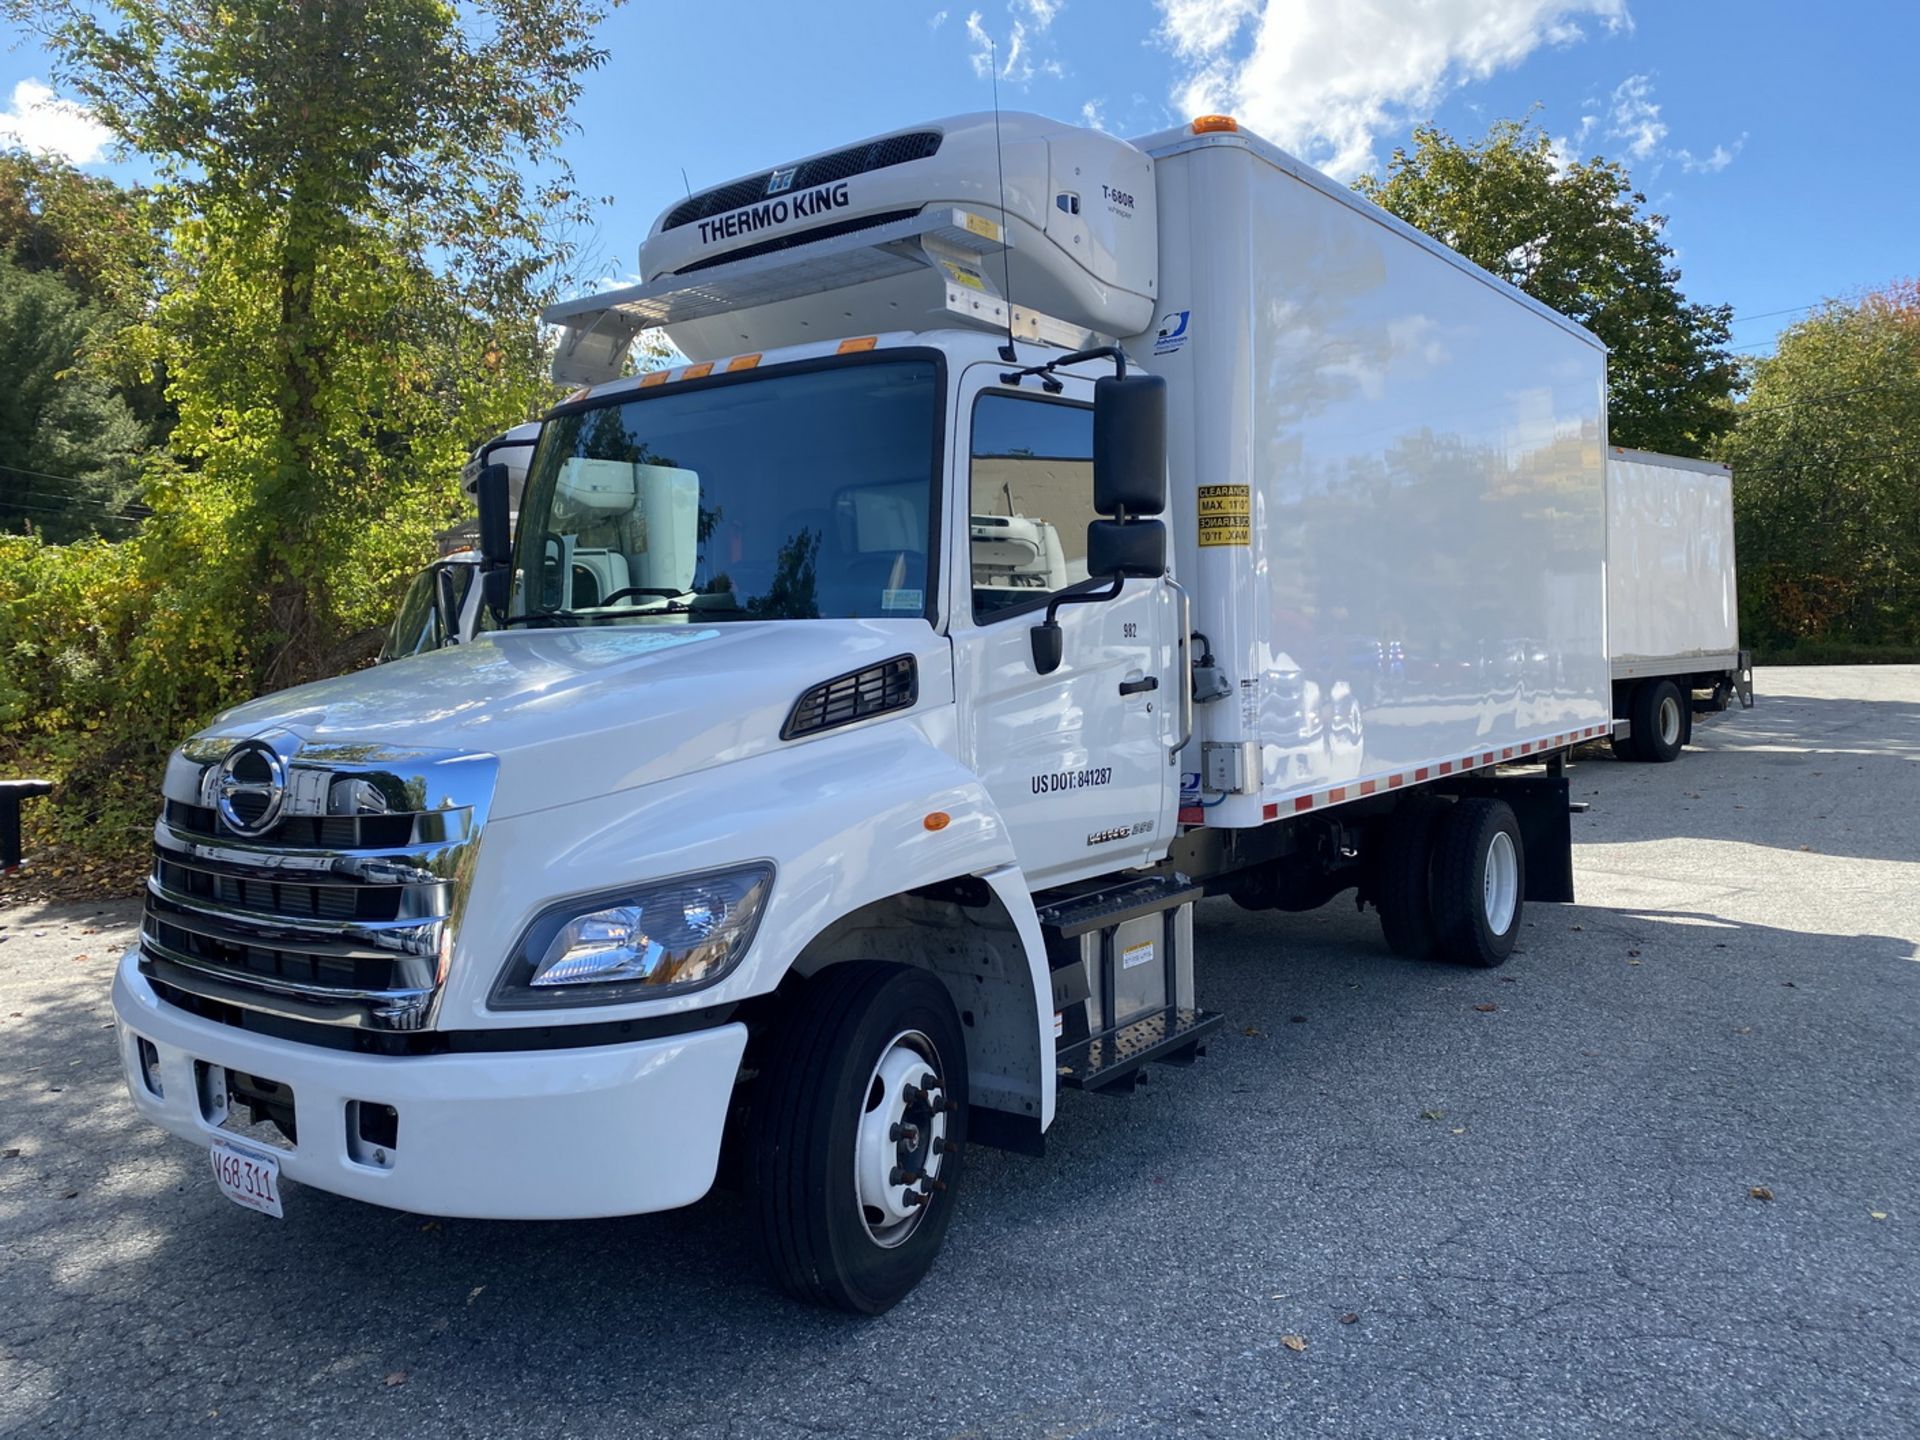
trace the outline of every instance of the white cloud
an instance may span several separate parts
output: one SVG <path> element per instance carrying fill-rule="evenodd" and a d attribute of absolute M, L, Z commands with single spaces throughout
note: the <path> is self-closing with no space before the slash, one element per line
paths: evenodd
<path fill-rule="evenodd" d="M 0 145 L 17 147 L 38 153 L 57 155 L 76 165 L 100 161 L 113 138 L 110 131 L 94 119 L 90 111 L 76 103 L 57 98 L 49 87 L 35 79 L 23 79 L 14 86 L 8 108 L 0 113 Z"/>
<path fill-rule="evenodd" d="M 1651 77 L 1643 74 L 1628 77 L 1614 90 L 1608 118 L 1607 138 L 1623 141 L 1627 156 L 1637 160 L 1647 160 L 1660 151 L 1669 131 L 1667 124 L 1660 119 L 1661 106 L 1653 102 Z"/>
<path fill-rule="evenodd" d="M 1605 138 L 1620 142 L 1627 157 L 1637 162 L 1651 163 L 1651 175 L 1657 178 L 1667 161 L 1677 161 L 1686 173 L 1715 174 L 1730 166 L 1743 147 L 1748 136 L 1744 133 L 1730 146 L 1717 143 L 1706 156 L 1697 156 L 1686 147 L 1668 147 L 1669 127 L 1661 117 L 1662 108 L 1653 98 L 1654 88 L 1651 76 L 1640 74 L 1625 79 L 1614 89 L 1607 115 Z"/>
<path fill-rule="evenodd" d="M 940 9 L 930 18 L 928 24 L 930 30 L 936 31 L 945 23 L 950 13 L 944 9 Z"/>
<path fill-rule="evenodd" d="M 1094 130 L 1102 131 L 1106 130 L 1104 110 L 1105 104 L 1104 99 L 1095 99 L 1084 102 L 1081 108 L 1081 117 L 1083 125 Z"/>
<path fill-rule="evenodd" d="M 1716 144 L 1706 157 L 1698 158 L 1685 148 L 1675 151 L 1674 156 L 1688 173 L 1717 173 L 1725 169 L 1743 149 L 1747 135 L 1744 131 L 1731 147 Z"/>
<path fill-rule="evenodd" d="M 1025 85 L 1039 75 L 1062 79 L 1067 72 L 1061 62 L 1037 49 L 1064 5 L 1064 0 L 1010 0 L 1008 7 L 1010 22 L 1005 41 L 997 43 L 978 9 L 969 13 L 965 27 L 971 48 L 969 57 L 976 76 L 985 79 L 994 73 L 996 52 L 999 58 L 998 77 L 1017 85 Z"/>
<path fill-rule="evenodd" d="M 1597 21 L 1610 32 L 1632 27 L 1625 0 L 1340 0 L 1155 0 L 1162 14 L 1161 40 L 1187 68 L 1175 102 L 1188 116 L 1221 110 L 1235 114 L 1251 128 L 1344 179 L 1373 165 L 1375 138 L 1427 113 L 1458 87 L 1519 64 L 1543 46 L 1568 45 L 1584 38 L 1583 20 Z"/>

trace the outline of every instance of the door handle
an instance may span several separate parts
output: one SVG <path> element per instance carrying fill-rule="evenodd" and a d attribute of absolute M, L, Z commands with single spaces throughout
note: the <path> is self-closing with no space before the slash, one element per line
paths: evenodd
<path fill-rule="evenodd" d="M 1119 685 L 1119 693 L 1123 696 L 1128 696 L 1150 692 L 1158 688 L 1158 678 L 1149 676 L 1134 680 L 1123 681 Z"/>

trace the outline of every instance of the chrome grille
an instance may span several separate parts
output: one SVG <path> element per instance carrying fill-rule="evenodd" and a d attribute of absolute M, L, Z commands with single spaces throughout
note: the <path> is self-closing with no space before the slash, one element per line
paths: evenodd
<path fill-rule="evenodd" d="M 346 745 L 310 746 L 283 732 L 250 738 L 270 744 L 285 768 L 278 817 L 261 835 L 240 835 L 218 805 L 223 783 L 237 778 L 252 802 L 251 755 L 227 764 L 238 738 L 199 739 L 176 753 L 169 765 L 142 925 L 140 966 L 150 978 L 195 995 L 290 1018 L 393 1032 L 430 1026 L 497 767 L 493 757 Z M 244 826 L 266 811 L 232 804 Z"/>

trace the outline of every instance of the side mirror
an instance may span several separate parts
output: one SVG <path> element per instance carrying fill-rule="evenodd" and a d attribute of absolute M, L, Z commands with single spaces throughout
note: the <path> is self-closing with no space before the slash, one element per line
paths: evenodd
<path fill-rule="evenodd" d="M 1088 525 L 1088 573 L 1093 576 L 1120 576 L 1124 578 L 1158 578 L 1166 572 L 1167 533 L 1164 524 L 1158 521 L 1135 521 L 1095 520 Z"/>
<path fill-rule="evenodd" d="M 475 492 L 479 515 L 479 547 L 485 568 L 490 571 L 507 567 L 511 562 L 509 471 L 507 466 L 495 463 L 482 467 L 477 478 Z"/>
<path fill-rule="evenodd" d="M 443 563 L 434 568 L 432 581 L 434 605 L 439 632 L 439 645 L 461 644 L 460 609 L 451 567 Z"/>
<path fill-rule="evenodd" d="M 1095 382 L 1093 455 L 1094 507 L 1099 514 L 1115 517 L 1156 516 L 1164 510 L 1167 498 L 1167 382 L 1160 376 L 1135 372 L 1124 376 L 1105 376 Z"/>
<path fill-rule="evenodd" d="M 1057 619 L 1049 617 L 1046 621 L 1030 629 L 1030 641 L 1036 672 L 1041 675 L 1052 674 L 1062 663 L 1064 652 L 1064 633 Z"/>

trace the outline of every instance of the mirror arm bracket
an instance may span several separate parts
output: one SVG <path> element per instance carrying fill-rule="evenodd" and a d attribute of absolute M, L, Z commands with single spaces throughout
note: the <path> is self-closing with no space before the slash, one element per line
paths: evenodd
<path fill-rule="evenodd" d="M 1122 349 L 1114 345 L 1105 345 L 1063 355 L 1037 365 L 1022 368 L 1003 373 L 1000 378 L 1004 384 L 1018 385 L 1021 379 L 1030 375 L 1041 376 L 1045 390 L 1049 393 L 1059 393 L 1063 386 L 1053 373 L 1057 367 L 1103 358 L 1110 358 L 1114 361 L 1116 378 L 1124 379 L 1127 372 L 1126 358 Z"/>
<path fill-rule="evenodd" d="M 1037 673 L 1045 675 L 1057 669 L 1062 659 L 1062 633 L 1057 620 L 1057 610 L 1064 604 L 1104 602 L 1117 598 L 1123 589 L 1126 576 L 1117 571 L 1109 580 L 1096 576 L 1061 591 L 1049 600 L 1044 621 L 1030 630 L 1030 642 Z"/>

